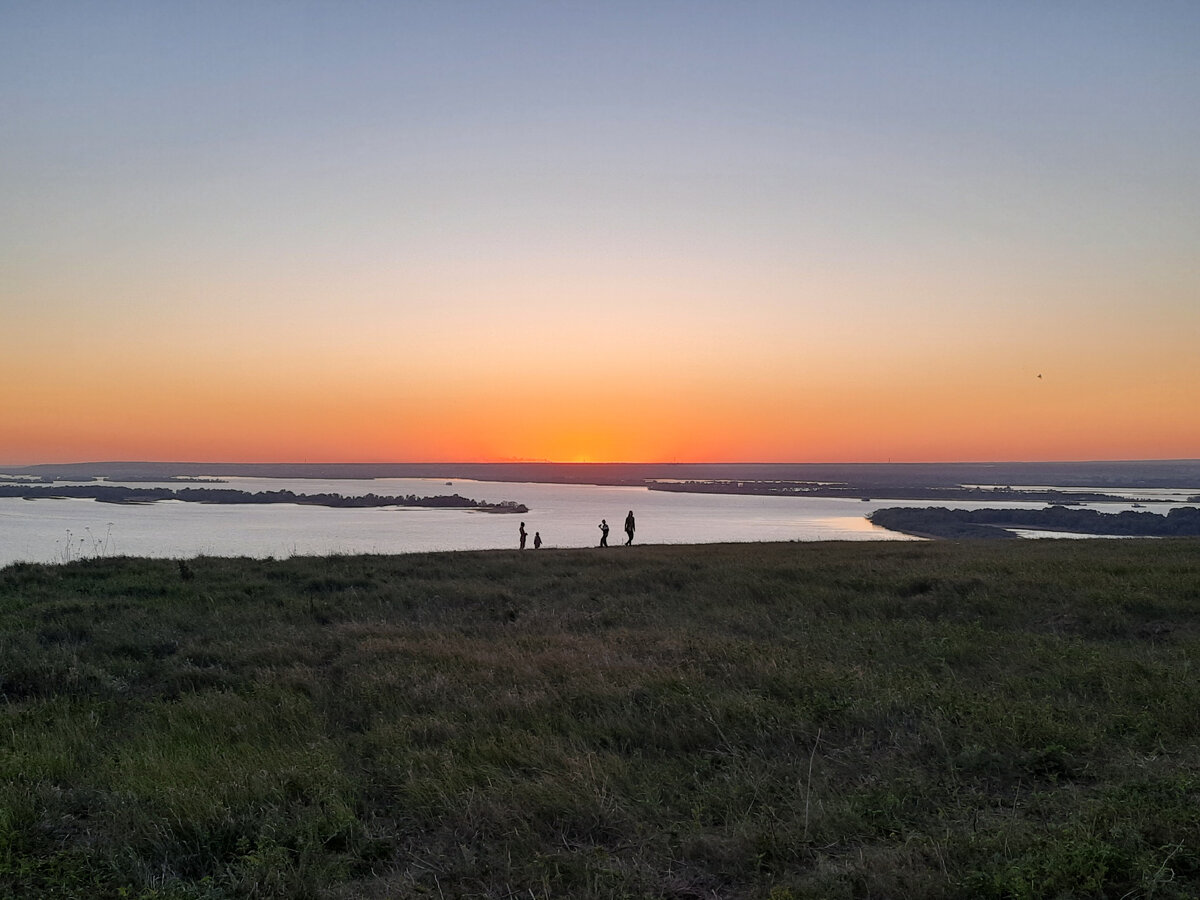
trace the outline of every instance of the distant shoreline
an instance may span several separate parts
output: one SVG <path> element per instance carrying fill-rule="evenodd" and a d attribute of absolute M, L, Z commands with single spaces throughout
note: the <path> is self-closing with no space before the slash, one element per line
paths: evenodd
<path fill-rule="evenodd" d="M 134 488 L 110 484 L 60 485 L 27 484 L 0 484 L 0 497 L 14 497 L 27 500 L 90 499 L 100 502 L 122 504 L 143 504 L 169 500 L 208 504 L 237 505 L 290 504 L 336 508 L 414 507 L 421 508 L 448 508 L 497 513 L 526 513 L 530 510 L 524 505 L 510 501 L 492 503 L 470 499 L 457 494 L 420 497 L 414 495 L 384 496 L 373 494 L 344 496 L 337 493 L 305 494 L 284 490 L 252 493 L 233 489 L 199 488 Z"/>
<path fill-rule="evenodd" d="M 963 509 L 898 507 L 878 509 L 868 517 L 872 523 L 890 530 L 928 539 L 1021 539 L 1016 530 L 1060 532 L 1103 537 L 1200 537 L 1200 509 L 1194 506 L 1177 506 L 1164 515 L 1151 512 L 1126 511 L 1118 513 L 1103 513 L 1093 510 L 1053 506 L 1045 509 L 1008 509 L 992 508 L 968 510 Z"/>
<path fill-rule="evenodd" d="M 912 495 L 916 489 L 964 489 L 964 485 L 1047 485 L 1094 490 L 1152 488 L 1200 491 L 1200 459 L 1183 460 L 960 463 L 559 463 L 537 462 L 485 463 L 210 463 L 201 462 L 101 461 L 0 467 L 0 476 L 61 480 L 177 480 L 181 478 L 249 477 L 327 480 L 401 478 L 627 486 L 646 486 L 651 482 L 756 482 L 820 483 L 874 498 Z"/>
<path fill-rule="evenodd" d="M 815 484 L 810 482 L 679 482 L 665 483 L 652 481 L 646 485 L 649 490 L 685 493 L 693 493 L 879 500 L 924 500 L 996 502 L 1040 502 L 1073 506 L 1085 503 L 1128 502 L 1127 498 L 1099 492 L 1064 491 L 1053 489 L 1029 489 L 1005 487 L 932 487 L 920 485 L 874 489 L 860 486 Z M 1138 498 L 1140 503 L 1165 503 L 1174 501 L 1150 497 Z"/>

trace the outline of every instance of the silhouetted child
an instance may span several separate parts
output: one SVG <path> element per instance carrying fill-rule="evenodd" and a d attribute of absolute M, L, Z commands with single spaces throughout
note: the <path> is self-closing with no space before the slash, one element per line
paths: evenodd
<path fill-rule="evenodd" d="M 540 536 L 540 532 L 535 532 L 533 544 L 535 550 L 540 548 L 542 544 L 542 540 Z"/>
<path fill-rule="evenodd" d="M 627 535 L 626 546 L 631 545 L 634 537 L 635 527 L 635 519 L 632 510 L 630 510 L 625 520 L 624 529 Z"/>
<path fill-rule="evenodd" d="M 599 526 L 601 533 L 600 547 L 608 547 L 607 542 L 609 531 L 609 527 L 606 521 L 602 519 L 602 521 Z"/>
<path fill-rule="evenodd" d="M 524 522 L 521 522 L 519 529 L 519 546 L 522 551 L 526 548 L 526 539 L 527 535 Z"/>

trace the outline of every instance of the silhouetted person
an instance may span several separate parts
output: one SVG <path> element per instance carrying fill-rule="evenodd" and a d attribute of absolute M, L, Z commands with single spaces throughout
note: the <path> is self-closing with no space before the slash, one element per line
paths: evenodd
<path fill-rule="evenodd" d="M 609 532 L 609 527 L 606 521 L 602 519 L 602 521 L 599 526 L 601 533 L 600 547 L 608 547 L 607 541 Z"/>
<path fill-rule="evenodd" d="M 540 536 L 540 532 L 535 532 L 533 544 L 535 550 L 540 548 L 542 544 L 542 540 Z"/>
<path fill-rule="evenodd" d="M 521 550 L 524 550 L 526 546 L 526 541 L 527 533 L 525 527 L 525 523 L 521 521 L 519 529 L 519 545 Z"/>
<path fill-rule="evenodd" d="M 635 519 L 632 510 L 630 510 L 625 520 L 624 529 L 627 536 L 626 546 L 631 545 L 634 537 L 635 529 Z"/>

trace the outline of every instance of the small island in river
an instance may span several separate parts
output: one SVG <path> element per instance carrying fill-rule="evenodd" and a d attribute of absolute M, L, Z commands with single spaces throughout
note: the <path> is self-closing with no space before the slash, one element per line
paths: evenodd
<path fill-rule="evenodd" d="M 231 489 L 199 488 L 134 488 L 105 484 L 43 486 L 18 484 L 0 484 L 0 497 L 18 497 L 31 500 L 40 499 L 82 498 L 111 503 L 145 503 L 169 500 L 215 504 L 278 504 L 282 503 L 340 508 L 408 507 L 431 508 L 450 508 L 497 513 L 528 513 L 528 507 L 513 501 L 485 502 L 463 497 L 457 494 L 423 497 L 413 495 L 387 496 L 373 494 L 345 496 L 337 493 L 304 494 L 286 490 L 258 492 L 253 493 Z"/>
<path fill-rule="evenodd" d="M 892 530 L 923 537 L 958 539 L 1011 539 L 1019 537 L 1013 530 L 1046 531 L 1120 537 L 1176 537 L 1200 535 L 1200 507 L 1175 507 L 1164 515 L 1150 512 L 1125 511 L 1117 513 L 1103 513 L 1093 510 L 1053 506 L 1045 509 L 1003 509 L 887 508 L 877 510 L 868 517 L 873 524 Z"/>
<path fill-rule="evenodd" d="M 966 500 L 992 502 L 997 500 L 1052 503 L 1060 505 L 1077 505 L 1090 502 L 1122 502 L 1124 498 L 1097 491 L 1067 491 L 1050 488 L 987 487 L 968 485 L 837 483 L 808 481 L 719 479 L 715 480 L 651 480 L 645 482 L 648 490 L 690 493 L 863 499 L 912 500 Z M 1146 498 L 1146 502 L 1154 502 L 1152 498 Z"/>

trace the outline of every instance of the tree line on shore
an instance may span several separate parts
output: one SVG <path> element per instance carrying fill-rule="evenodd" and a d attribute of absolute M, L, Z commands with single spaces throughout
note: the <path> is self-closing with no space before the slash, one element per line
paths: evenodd
<path fill-rule="evenodd" d="M 896 531 L 947 538 L 969 538 L 1002 539 L 1018 537 L 1009 529 L 1063 531 L 1099 535 L 1124 536 L 1173 537 L 1200 535 L 1200 507 L 1176 507 L 1165 515 L 1151 512 L 1124 511 L 1117 513 L 1103 513 L 1095 510 L 1052 506 L 1044 509 L 950 509 L 942 507 L 924 508 L 886 508 L 875 511 L 869 517 L 874 524 Z"/>
<path fill-rule="evenodd" d="M 457 494 L 422 497 L 411 494 L 400 496 L 386 496 L 373 494 L 345 496 L 337 493 L 302 494 L 287 490 L 249 492 L 232 489 L 202 488 L 132 488 L 106 484 L 64 485 L 54 487 L 0 484 L 0 497 L 19 497 L 27 499 L 81 498 L 113 503 L 139 503 L 173 500 L 214 504 L 272 504 L 285 503 L 340 508 L 368 508 L 392 506 L 472 509 L 520 513 L 528 512 L 528 508 L 512 501 L 489 503 L 464 497 Z"/>

